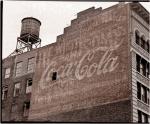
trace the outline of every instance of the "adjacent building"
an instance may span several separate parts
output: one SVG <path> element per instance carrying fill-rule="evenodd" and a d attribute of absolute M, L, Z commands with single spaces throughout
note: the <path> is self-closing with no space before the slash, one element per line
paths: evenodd
<path fill-rule="evenodd" d="M 89 122 L 150 122 L 150 113 L 149 109 L 150 105 L 150 89 L 149 85 L 150 79 L 149 64 L 150 62 L 149 57 L 150 53 L 149 46 L 149 12 L 139 3 L 120 3 L 105 9 L 99 8 L 95 9 L 94 7 L 88 9 L 77 14 L 77 18 L 71 21 L 71 25 L 65 28 L 63 34 L 58 36 L 56 42 L 40 48 L 32 48 L 32 45 L 36 43 L 40 43 L 39 34 L 39 27 L 41 23 L 37 19 L 29 17 L 24 20 L 23 26 L 28 27 L 27 23 L 32 27 L 37 27 L 30 30 L 26 28 L 18 39 L 24 46 L 18 54 L 8 57 L 3 60 L 2 91 L 2 121 L 31 121 L 54 122 L 80 122 L 84 121 Z M 25 46 L 28 49 L 27 52 L 22 52 Z"/>

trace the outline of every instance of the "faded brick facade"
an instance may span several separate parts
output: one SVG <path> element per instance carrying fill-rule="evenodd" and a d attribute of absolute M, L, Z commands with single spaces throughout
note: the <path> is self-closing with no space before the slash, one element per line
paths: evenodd
<path fill-rule="evenodd" d="M 20 105 L 17 117 L 12 119 L 16 120 L 41 121 L 52 121 L 56 122 L 63 121 L 78 122 L 76 121 L 101 122 L 129 122 L 138 121 L 134 118 L 133 110 L 134 112 L 133 99 L 132 68 L 131 36 L 130 33 L 133 32 L 131 26 L 131 14 L 134 10 L 131 3 L 129 4 L 119 4 L 102 10 L 102 8 L 97 9 L 93 8 L 88 9 L 77 14 L 77 19 L 71 20 L 71 26 L 64 28 L 64 34 L 57 37 L 57 42 L 40 48 L 26 53 L 15 56 L 11 63 L 12 68 L 16 68 L 16 63 L 20 61 L 24 63 L 22 74 L 21 76 L 17 78 L 12 73 L 12 77 L 10 79 L 13 88 L 13 82 L 21 82 L 21 94 L 18 99 Z M 25 92 L 25 86 L 27 78 L 32 78 L 33 80 L 32 92 L 29 97 Z M 35 58 L 35 70 L 31 73 L 27 73 L 27 60 L 33 57 Z M 22 106 L 25 101 L 31 101 L 29 113 L 28 117 L 24 119 L 23 115 Z M 11 115 L 9 116 L 3 115 L 4 120 L 11 120 Z M 10 96 L 9 107 L 9 111 L 13 100 L 12 96 Z M 56 79 L 53 78 L 55 72 Z M 138 3 L 137 6 L 141 6 Z M 9 112 L 5 109 L 6 112 Z"/>
<path fill-rule="evenodd" d="M 2 121 L 25 121 L 27 120 L 27 116 L 24 116 L 23 113 L 24 103 L 30 101 L 31 95 L 31 93 L 26 94 L 26 85 L 27 79 L 33 78 L 33 72 L 28 73 L 27 70 L 27 62 L 29 58 L 34 57 L 35 57 L 35 50 L 34 50 L 30 52 L 29 52 L 19 55 L 11 57 L 9 57 L 4 60 L 3 61 L 3 83 L 2 81 L 3 88 L 6 87 L 8 87 L 8 93 L 7 98 L 2 101 Z M 21 71 L 21 75 L 16 77 L 16 69 L 13 68 L 16 68 L 16 64 L 19 62 L 22 62 L 22 67 L 23 67 Z M 14 96 L 14 87 L 16 83 L 20 83 L 20 91 L 19 96 Z M 10 75 L 10 77 L 9 78 L 5 78 L 5 72 L 6 68 L 11 68 Z M 12 109 L 14 105 L 15 107 L 15 109 L 12 113 Z"/>
<path fill-rule="evenodd" d="M 120 7 L 117 6 L 112 9 L 105 10 L 102 14 L 97 12 L 102 10 L 95 10 L 92 8 L 84 12 L 79 13 L 75 24 L 73 24 L 69 27 L 65 31 L 63 35 L 63 39 L 50 46 L 41 49 L 37 54 L 37 58 L 36 72 L 34 78 L 35 83 L 33 87 L 32 102 L 29 118 L 34 119 L 47 116 L 53 115 L 57 118 L 56 114 L 88 108 L 95 106 L 100 106 L 101 104 L 124 100 L 130 100 L 129 93 L 128 64 L 128 31 L 127 24 L 128 26 L 127 15 L 127 6 Z M 56 81 L 52 81 L 52 75 L 53 71 L 58 73 L 58 78 Z M 82 120 L 85 117 L 81 115 L 80 119 Z"/>

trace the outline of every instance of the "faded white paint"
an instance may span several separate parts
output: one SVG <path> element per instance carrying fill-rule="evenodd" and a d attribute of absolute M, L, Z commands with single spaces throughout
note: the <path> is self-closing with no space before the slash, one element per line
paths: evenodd
<path fill-rule="evenodd" d="M 60 67 L 56 68 L 54 67 L 58 64 L 57 63 L 56 61 L 52 61 L 45 70 L 42 75 L 40 79 L 39 84 L 40 89 L 43 89 L 48 87 L 46 83 L 51 81 L 51 75 L 54 71 L 58 72 L 59 76 L 59 78 L 68 77 L 72 75 L 72 73 L 76 74 L 74 75 L 77 80 L 81 80 L 87 77 L 90 77 L 94 75 L 92 74 L 96 74 L 99 75 L 103 73 L 104 74 L 108 72 L 111 72 L 115 70 L 119 64 L 117 61 L 118 60 L 118 56 L 112 57 L 112 54 L 114 50 L 115 50 L 122 44 L 123 40 L 120 43 L 113 46 L 107 47 L 104 46 L 100 47 L 96 48 L 98 49 L 93 49 L 86 52 L 80 60 L 81 61 L 69 62 L 71 63 L 66 63 L 66 65 L 61 65 Z M 93 62 L 92 64 L 88 65 L 83 65 L 84 61 L 89 61 L 90 63 L 93 59 L 96 53 L 97 52 L 104 52 L 103 56 L 100 58 L 99 63 L 97 63 Z M 75 66 L 75 70 L 73 70 L 72 66 Z"/>

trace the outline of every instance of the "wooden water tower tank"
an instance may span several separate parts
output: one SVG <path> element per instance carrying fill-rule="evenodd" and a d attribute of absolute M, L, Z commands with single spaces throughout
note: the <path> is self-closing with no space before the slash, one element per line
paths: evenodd
<path fill-rule="evenodd" d="M 22 24 L 20 36 L 23 41 L 25 42 L 29 42 L 32 44 L 36 43 L 36 40 L 30 39 L 30 41 L 29 41 L 28 37 L 29 35 L 33 37 L 35 38 L 33 39 L 38 39 L 39 37 L 39 35 L 41 23 L 38 19 L 31 17 L 27 17 L 23 19 L 22 20 Z"/>
<path fill-rule="evenodd" d="M 23 18 L 21 22 L 22 22 L 21 31 L 20 35 L 21 36 L 17 37 L 17 41 L 16 48 L 9 56 L 11 56 L 24 53 L 25 52 L 33 50 L 31 49 L 36 49 L 40 47 L 41 47 L 41 38 L 40 40 L 39 35 L 41 23 L 38 19 L 31 17 L 25 17 L 27 18 Z"/>

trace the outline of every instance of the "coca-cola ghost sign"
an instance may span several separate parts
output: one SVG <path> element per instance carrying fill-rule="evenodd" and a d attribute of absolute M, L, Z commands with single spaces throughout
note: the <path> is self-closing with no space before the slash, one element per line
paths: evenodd
<path fill-rule="evenodd" d="M 63 34 L 61 41 L 55 42 L 57 43 L 46 47 L 39 50 L 37 54 L 36 69 L 34 76 L 34 81 L 32 99 L 31 114 L 28 116 L 31 118 L 40 118 L 48 115 L 55 114 L 62 112 L 72 111 L 76 109 L 82 109 L 87 107 L 96 106 L 105 103 L 107 103 L 125 98 L 127 98 L 128 92 L 127 88 L 129 84 L 127 76 L 128 72 L 128 59 L 129 55 L 128 46 L 128 23 L 126 13 L 126 8 L 118 8 L 116 9 L 111 9 L 105 13 L 106 14 L 91 17 L 84 22 L 80 24 L 81 29 L 76 30 L 72 29 L 67 35 Z M 53 72 L 57 72 L 57 76 L 56 80 L 52 80 Z M 87 23 L 84 25 L 82 24 Z"/>
<path fill-rule="evenodd" d="M 42 74 L 39 83 L 40 89 L 44 89 L 45 88 L 49 86 L 47 85 L 51 85 L 52 77 L 51 76 L 54 71 L 57 72 L 58 72 L 58 80 L 61 80 L 61 78 L 66 77 L 70 78 L 74 80 L 83 80 L 81 79 L 92 77 L 94 74 L 99 75 L 103 73 L 104 74 L 108 72 L 113 72 L 118 66 L 119 65 L 118 60 L 118 56 L 112 56 L 113 51 L 118 49 L 118 47 L 122 44 L 123 40 L 123 39 L 121 40 L 119 44 L 115 44 L 111 46 L 108 47 L 104 46 L 99 47 L 95 49 L 89 50 L 83 55 L 79 61 L 75 61 L 68 63 L 64 64 L 66 65 L 57 66 L 57 61 L 52 61 L 45 70 Z M 102 52 L 103 54 L 100 58 L 99 56 L 99 60 L 97 63 L 92 61 L 98 52 Z M 91 62 L 91 64 L 84 64 L 87 62 Z"/>

